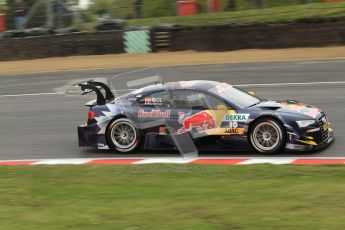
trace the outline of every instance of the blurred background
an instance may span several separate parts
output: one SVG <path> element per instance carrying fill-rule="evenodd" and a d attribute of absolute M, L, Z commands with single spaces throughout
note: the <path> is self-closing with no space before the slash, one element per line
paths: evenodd
<path fill-rule="evenodd" d="M 73 27 L 80 30 L 93 30 L 98 22 L 103 19 L 118 19 L 127 20 L 124 25 L 126 27 L 136 25 L 152 26 L 158 23 L 201 24 L 231 23 L 242 22 L 258 22 L 289 21 L 304 18 L 310 18 L 333 17 L 343 16 L 345 3 L 341 0 L 188 0 L 184 1 L 168 0 L 54 0 L 0 0 L 0 7 L 2 30 L 11 30 L 16 29 L 15 22 L 15 17 L 20 16 L 25 17 L 25 28 L 43 27 L 54 28 Z M 17 7 L 22 8 L 23 12 L 16 11 Z"/>
<path fill-rule="evenodd" d="M 0 60 L 11 60 L 41 58 L 55 56 L 120 53 L 140 53 L 157 52 L 165 50 L 172 51 L 194 50 L 201 51 L 223 51 L 254 48 L 279 48 L 334 45 L 343 45 L 344 38 L 341 29 L 344 25 L 345 19 L 345 2 L 341 0 L 187 0 L 183 1 L 165 0 L 0 0 L 0 37 L 8 40 L 0 42 Z M 28 44 L 28 40 L 16 40 L 15 44 L 7 39 L 40 36 Z M 36 52 L 38 47 L 45 47 L 44 54 Z M 43 36 L 64 35 L 57 37 L 43 38 Z M 52 45 L 58 43 L 64 43 L 64 47 Z"/>

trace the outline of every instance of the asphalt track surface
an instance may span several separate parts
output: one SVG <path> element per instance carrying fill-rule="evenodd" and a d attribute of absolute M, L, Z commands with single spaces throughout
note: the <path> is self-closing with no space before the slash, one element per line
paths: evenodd
<path fill-rule="evenodd" d="M 61 87 L 80 81 L 98 77 L 110 77 L 116 74 L 128 71 L 128 69 L 108 69 L 104 70 L 41 73 L 0 76 L 0 160 L 32 159 L 71 158 L 126 157 L 176 157 L 180 154 L 176 152 L 163 153 L 159 152 L 142 152 L 129 155 L 82 148 L 78 148 L 76 126 L 85 123 L 87 110 L 84 104 L 93 97 L 88 96 L 70 97 L 60 94 L 43 94 L 61 91 Z M 241 87 L 249 91 L 253 91 L 259 96 L 270 99 L 295 99 L 322 108 L 328 116 L 334 130 L 336 139 L 331 146 L 323 150 L 309 153 L 288 152 L 275 156 L 280 157 L 345 157 L 345 60 L 338 60 L 334 61 L 307 61 L 256 63 L 212 65 L 172 67 L 178 80 L 191 80 L 195 79 L 224 81 Z M 239 157 L 262 156 L 255 153 L 229 151 L 225 153 L 201 153 L 200 156 Z"/>

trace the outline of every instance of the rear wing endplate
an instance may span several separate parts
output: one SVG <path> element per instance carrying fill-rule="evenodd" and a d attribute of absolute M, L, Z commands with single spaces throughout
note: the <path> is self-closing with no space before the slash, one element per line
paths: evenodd
<path fill-rule="evenodd" d="M 107 101 L 112 100 L 115 98 L 111 90 L 107 84 L 104 82 L 107 82 L 107 79 L 93 79 L 95 80 L 91 80 L 84 82 L 78 84 L 73 86 L 68 86 L 64 87 L 64 91 L 66 95 L 83 95 L 88 94 L 92 92 L 96 92 L 97 98 L 96 102 L 98 105 L 102 105 L 106 104 Z"/>

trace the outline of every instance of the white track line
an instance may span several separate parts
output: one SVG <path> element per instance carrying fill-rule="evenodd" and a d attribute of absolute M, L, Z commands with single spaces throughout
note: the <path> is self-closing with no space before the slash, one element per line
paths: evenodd
<path fill-rule="evenodd" d="M 311 82 L 293 83 L 276 83 L 258 84 L 250 84 L 236 85 L 234 86 L 241 87 L 247 87 L 264 86 L 268 86 L 266 87 L 273 86 L 295 86 L 302 85 L 300 86 L 307 85 L 318 85 L 335 84 L 345 84 L 345 81 L 338 81 L 334 82 Z"/>
<path fill-rule="evenodd" d="M 332 158 L 334 157 L 325 158 L 327 157 L 306 157 L 275 157 L 277 158 L 269 157 L 243 157 L 238 161 L 230 161 L 238 159 L 235 157 L 225 157 L 221 158 L 213 157 L 203 157 L 191 159 L 176 158 L 111 158 L 105 159 L 100 162 L 96 161 L 104 158 L 84 158 L 58 159 L 36 160 L 17 160 L 13 161 L 9 160 L 5 161 L 0 161 L 0 165 L 70 165 L 102 164 L 122 164 L 132 165 L 155 164 L 189 164 L 193 163 L 206 164 L 239 165 L 266 164 L 282 165 L 289 164 L 345 164 L 345 157 Z"/>
<path fill-rule="evenodd" d="M 56 92 L 54 93 L 43 93 L 27 94 L 22 94 L 6 95 L 0 95 L 0 98 L 5 97 L 21 97 L 34 96 L 38 96 L 53 95 L 62 95 L 65 93 L 61 92 Z"/>
<path fill-rule="evenodd" d="M 334 82 L 311 82 L 291 83 L 277 83 L 257 84 L 249 84 L 235 85 L 233 86 L 240 87 L 273 87 L 277 86 L 279 87 L 290 86 L 294 86 L 313 85 L 322 85 L 341 84 L 345 84 L 345 81 L 336 81 Z M 56 95 L 64 95 L 64 92 L 52 92 L 50 93 L 42 93 L 28 94 L 24 94 L 4 95 L 0 95 L 0 98 L 9 97 L 20 97 L 37 96 Z"/>
<path fill-rule="evenodd" d="M 90 160 L 86 159 L 49 159 L 47 160 L 42 160 L 34 163 L 31 165 L 41 165 L 39 164 L 47 165 L 51 165 L 66 164 L 74 164 L 78 165 L 80 164 L 84 164 L 88 162 L 90 162 Z"/>
<path fill-rule="evenodd" d="M 154 161 L 161 161 L 166 162 L 166 161 L 179 163 L 192 161 L 195 160 L 199 160 L 203 159 L 206 160 L 229 159 L 246 159 L 256 161 L 264 162 L 268 162 L 276 160 L 280 161 L 285 161 L 302 159 L 315 160 L 334 160 L 336 159 L 345 160 L 345 156 L 335 157 L 329 157 L 319 156 L 321 157 L 307 155 L 295 156 L 281 156 L 277 155 L 276 157 L 270 157 L 250 156 L 246 155 L 233 157 L 231 156 L 219 156 L 215 157 L 209 156 L 200 156 L 195 158 L 189 159 L 185 159 L 181 157 L 150 157 L 144 156 L 122 157 L 112 157 L 106 158 L 108 157 L 90 158 L 54 158 L 50 159 L 34 158 L 32 159 L 28 158 L 12 160 L 0 160 L 0 164 L 2 162 L 33 161 L 44 161 L 48 163 L 52 163 L 54 161 L 59 162 L 66 161 L 70 161 L 74 163 L 87 161 L 102 160 L 131 160 L 136 159 L 140 161 L 146 160 L 151 162 Z"/>
<path fill-rule="evenodd" d="M 191 162 L 195 159 L 191 159 L 175 158 L 147 158 L 145 159 L 144 159 L 134 163 L 135 164 L 148 164 L 161 163 L 165 163 L 182 164 L 186 164 Z"/>
<path fill-rule="evenodd" d="M 250 159 L 239 163 L 240 165 L 257 164 L 278 164 L 276 165 L 283 164 L 288 164 L 299 158 L 295 158 L 285 157 L 283 158 L 250 158 Z"/>

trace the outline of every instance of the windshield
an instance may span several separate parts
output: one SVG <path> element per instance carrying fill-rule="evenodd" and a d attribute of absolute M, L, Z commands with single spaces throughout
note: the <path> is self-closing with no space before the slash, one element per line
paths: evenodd
<path fill-rule="evenodd" d="M 226 83 L 221 83 L 215 87 L 209 90 L 209 91 L 218 95 L 227 101 L 238 107 L 242 109 L 249 107 L 256 104 L 260 102 L 260 99 L 256 97 L 251 95 L 244 91 L 234 87 Z"/>

